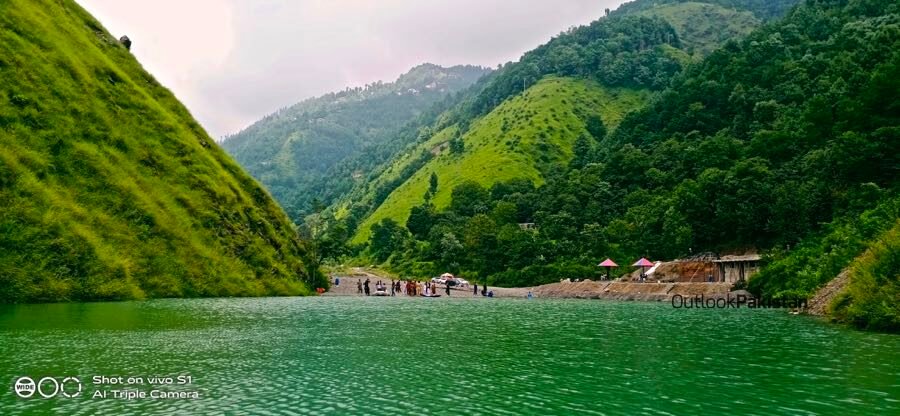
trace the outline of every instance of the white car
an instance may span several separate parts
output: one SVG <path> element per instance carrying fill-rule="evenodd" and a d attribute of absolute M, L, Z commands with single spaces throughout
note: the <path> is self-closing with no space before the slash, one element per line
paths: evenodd
<path fill-rule="evenodd" d="M 456 278 L 456 286 L 459 287 L 468 287 L 471 285 L 470 284 L 467 280 L 460 278 Z"/>

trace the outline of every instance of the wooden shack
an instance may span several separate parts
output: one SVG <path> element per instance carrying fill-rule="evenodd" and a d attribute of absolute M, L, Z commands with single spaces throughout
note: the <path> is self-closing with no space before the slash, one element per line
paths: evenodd
<path fill-rule="evenodd" d="M 716 281 L 720 282 L 733 283 L 740 281 L 747 281 L 750 277 L 758 272 L 761 258 L 758 254 L 746 254 L 744 255 L 727 255 L 712 261 L 717 267 L 717 272 Z"/>

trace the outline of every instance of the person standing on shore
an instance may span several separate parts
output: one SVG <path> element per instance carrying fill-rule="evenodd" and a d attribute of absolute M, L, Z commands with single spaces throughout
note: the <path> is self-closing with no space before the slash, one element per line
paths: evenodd
<path fill-rule="evenodd" d="M 478 295 L 478 287 L 477 283 L 474 283 L 473 297 Z"/>
<path fill-rule="evenodd" d="M 487 289 L 486 283 L 484 286 L 483 284 L 482 290 L 481 292 L 482 296 L 487 296 Z"/>
<path fill-rule="evenodd" d="M 364 287 L 364 292 L 366 296 L 370 296 L 370 280 L 367 278 L 364 283 L 363 285 Z"/>
<path fill-rule="evenodd" d="M 362 281 L 361 279 L 357 281 L 358 291 L 357 293 L 360 294 L 364 293 L 363 292 Z"/>
<path fill-rule="evenodd" d="M 395 296 L 395 292 L 396 288 L 395 281 L 393 280 L 391 280 L 391 290 L 390 294 L 392 297 Z"/>
<path fill-rule="evenodd" d="M 450 285 L 448 281 L 446 284 L 445 282 L 445 291 L 447 296 L 450 296 Z"/>

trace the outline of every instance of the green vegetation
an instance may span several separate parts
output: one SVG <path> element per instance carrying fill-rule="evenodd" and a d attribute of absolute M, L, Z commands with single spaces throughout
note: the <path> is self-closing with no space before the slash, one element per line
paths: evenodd
<path fill-rule="evenodd" d="M 489 71 L 481 67 L 459 66 L 448 68 L 425 64 L 412 69 L 393 83 L 375 83 L 307 100 L 269 115 L 236 135 L 226 138 L 222 145 L 229 153 L 270 191 L 295 221 L 301 222 L 305 215 L 313 213 L 316 201 L 329 205 L 348 192 L 358 182 L 366 180 L 374 169 L 384 163 L 410 140 L 408 133 L 415 134 L 415 129 L 401 129 L 417 117 L 437 114 L 453 103 L 453 93 L 468 87 Z"/>
<path fill-rule="evenodd" d="M 743 42 L 730 44 L 684 74 L 651 108 L 628 117 L 607 146 L 630 146 L 659 161 L 646 165 L 646 174 L 617 185 L 637 190 L 656 180 L 660 185 L 654 195 L 671 188 L 672 218 L 683 217 L 682 228 L 689 232 L 681 248 L 675 243 L 640 244 L 655 253 L 684 252 L 687 248 L 721 250 L 753 247 L 770 250 L 772 263 L 751 284 L 751 290 L 765 297 L 806 296 L 833 277 L 866 247 L 862 243 L 878 235 L 864 231 L 855 244 L 851 225 L 841 225 L 897 193 L 898 161 L 898 71 L 900 38 L 897 28 L 900 21 L 897 5 L 882 1 L 850 1 L 846 5 L 810 1 L 781 22 L 763 28 Z M 821 225 L 832 222 L 839 231 L 820 241 Z M 881 219 L 887 227 L 896 220 L 896 210 L 887 210 Z M 642 226 L 641 234 L 658 235 L 657 229 Z M 823 258 L 812 253 L 832 253 Z"/>
<path fill-rule="evenodd" d="M 0 3 L 0 302 L 126 299 L 150 297 L 231 296 L 310 293 L 308 288 L 326 284 L 285 215 L 264 190 L 221 151 L 170 92 L 160 86 L 102 26 L 71 0 L 11 0 Z"/>
<path fill-rule="evenodd" d="M 386 218 L 404 223 L 413 207 L 424 202 L 432 174 L 437 175 L 439 187 L 430 200 L 438 210 L 450 205 L 451 192 L 456 186 L 468 181 L 473 181 L 487 187 L 499 182 L 520 178 L 539 184 L 554 165 L 567 164 L 572 158 L 573 146 L 578 138 L 589 134 L 586 128 L 586 120 L 599 116 L 607 126 L 615 127 L 627 112 L 642 105 L 649 93 L 625 89 L 614 89 L 607 91 L 594 82 L 552 77 L 543 80 L 524 93 L 503 103 L 488 115 L 472 123 L 467 133 L 458 138 L 465 145 L 461 154 L 450 151 L 449 147 L 420 168 L 388 197 L 360 226 L 353 243 L 363 243 L 368 239 L 370 227 Z M 414 149 L 413 153 L 431 151 L 436 144 L 430 141 Z M 455 131 L 456 126 L 447 128 Z"/>
<path fill-rule="evenodd" d="M 770 262 L 759 275 L 750 281 L 750 290 L 768 295 L 776 299 L 806 298 L 844 270 L 848 269 L 850 278 L 850 290 L 838 297 L 831 311 L 839 319 L 864 328 L 896 331 L 900 330 L 900 312 L 897 308 L 896 299 L 900 289 L 900 266 L 897 255 L 900 231 L 900 199 L 895 197 L 886 201 L 854 218 L 841 219 L 825 228 L 821 237 L 808 238 L 790 251 L 775 250 L 770 256 Z"/>
<path fill-rule="evenodd" d="M 836 300 L 833 311 L 834 315 L 840 320 L 851 323 L 862 328 L 897 332 L 900 331 L 900 304 L 896 301 L 900 291 L 900 221 L 897 221 L 891 229 L 871 244 L 867 252 L 855 260 L 850 267 L 850 286 L 848 292 L 842 297 Z"/>
<path fill-rule="evenodd" d="M 698 63 L 662 58 L 677 56 L 681 42 L 668 42 L 664 21 L 612 17 L 563 35 L 494 74 L 458 106 L 437 119 L 431 135 L 388 170 L 397 184 L 361 226 L 353 242 L 366 241 L 366 227 L 374 227 L 367 253 L 400 273 L 427 274 L 449 271 L 491 284 L 527 286 L 555 281 L 561 277 L 592 277 L 599 258 L 677 258 L 700 252 L 725 252 L 755 249 L 766 252 L 765 270 L 750 282 L 750 290 L 762 297 L 808 296 L 849 266 L 851 289 L 834 308 L 836 317 L 863 327 L 896 330 L 897 310 L 890 300 L 898 298 L 895 256 L 898 179 L 900 166 L 900 82 L 900 9 L 887 0 L 855 0 L 847 2 L 809 1 L 739 41 L 730 41 Z M 618 43 L 628 43 L 628 32 L 637 39 L 661 41 L 651 51 L 662 61 L 624 52 L 621 69 L 638 62 L 656 62 L 641 73 L 654 74 L 626 87 L 590 58 L 567 60 L 576 64 L 563 69 L 550 64 L 561 49 L 584 53 L 578 46 L 595 33 L 604 46 L 603 24 L 619 29 Z M 651 100 L 639 99 L 617 127 L 602 106 L 615 91 L 636 93 L 638 84 L 649 94 L 662 83 L 668 85 Z M 521 76 L 532 66 L 547 69 L 523 95 L 515 87 L 532 84 Z M 460 141 L 461 151 L 428 152 L 447 139 Z M 549 132 L 536 126 L 554 117 L 553 108 L 566 117 Z M 587 95 L 556 89 L 556 85 L 587 85 Z M 688 68 L 663 82 L 669 64 Z M 432 172 L 438 177 L 436 192 L 430 193 Z M 349 203 L 349 219 L 361 212 Z M 523 137 L 511 147 L 506 143 L 517 134 Z"/>
<path fill-rule="evenodd" d="M 332 208 L 342 233 L 349 230 L 354 244 L 364 243 L 372 225 L 390 217 L 401 224 L 412 208 L 423 201 L 427 177 L 437 173 L 445 184 L 434 196 L 432 203 L 439 209 L 446 207 L 452 186 L 471 179 L 485 186 L 508 179 L 526 178 L 540 185 L 548 172 L 566 164 L 585 121 L 584 114 L 608 112 L 615 115 L 607 123 L 614 127 L 623 113 L 642 107 L 652 92 L 666 86 L 672 77 L 693 60 L 684 45 L 703 53 L 731 37 L 745 34 L 760 21 L 751 14 L 760 10 L 760 4 L 730 5 L 734 10 L 714 4 L 692 2 L 648 8 L 639 8 L 562 33 L 547 43 L 525 54 L 519 62 L 504 65 L 455 98 L 456 104 L 439 113 L 421 118 L 406 127 L 406 147 L 394 155 L 391 162 L 376 169 Z M 508 132 L 486 129 L 474 135 L 469 132 L 473 127 L 498 120 L 497 110 L 502 107 L 516 114 L 515 119 L 535 125 L 546 124 L 543 119 L 557 118 L 566 111 L 553 114 L 546 112 L 558 104 L 530 109 L 508 108 L 510 100 L 519 103 L 522 94 L 548 79 L 585 80 L 609 93 L 600 100 L 601 104 L 588 104 L 575 109 L 570 105 L 561 106 L 567 111 L 578 110 L 564 118 L 569 129 L 539 131 L 525 128 L 511 137 Z M 511 117 L 504 115 L 502 128 L 510 129 Z M 666 19 L 670 20 L 686 35 L 684 40 Z M 574 118 L 582 119 L 577 128 L 570 122 Z"/>
<path fill-rule="evenodd" d="M 695 2 L 666 4 L 640 11 L 637 15 L 657 16 L 669 22 L 675 29 L 686 52 L 706 55 L 716 49 L 728 40 L 737 39 L 747 35 L 760 25 L 761 21 L 754 16 L 750 11 L 731 9 L 714 4 Z"/>
<path fill-rule="evenodd" d="M 719 6 L 726 9 L 738 11 L 748 11 L 760 19 L 766 20 L 779 18 L 785 15 L 799 1 L 795 0 L 702 0 L 703 3 Z M 686 3 L 695 3 L 699 0 L 635 0 L 623 4 L 616 10 L 612 14 L 612 16 L 631 14 L 635 14 L 660 7 L 664 7 Z"/>
<path fill-rule="evenodd" d="M 833 306 L 835 317 L 864 328 L 896 330 L 898 289 L 896 257 L 900 158 L 900 5 L 888 0 L 808 0 L 795 7 L 791 0 L 638 0 L 591 24 L 565 32 L 433 107 L 376 148 L 385 156 L 330 208 L 315 210 L 314 221 L 327 223 L 315 237 L 320 258 L 354 256 L 404 274 L 419 275 L 451 271 L 488 284 L 525 286 L 551 282 L 563 277 L 591 277 L 598 272 L 592 265 L 601 257 L 673 259 L 703 252 L 723 253 L 753 249 L 765 252 L 764 270 L 748 284 L 751 291 L 764 298 L 808 296 L 845 269 L 851 278 L 849 291 Z"/>
<path fill-rule="evenodd" d="M 769 262 L 759 275 L 750 281 L 750 290 L 759 293 L 765 293 L 775 299 L 805 298 L 811 295 L 846 268 L 885 232 L 891 228 L 900 216 L 900 199 L 894 198 L 865 211 L 859 216 L 839 220 L 827 226 L 818 236 L 812 236 L 789 250 L 773 250 L 769 257 Z"/>

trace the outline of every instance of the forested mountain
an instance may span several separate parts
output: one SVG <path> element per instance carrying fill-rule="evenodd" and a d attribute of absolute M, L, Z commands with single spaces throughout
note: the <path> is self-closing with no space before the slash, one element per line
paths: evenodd
<path fill-rule="evenodd" d="M 452 99 L 452 94 L 468 87 L 490 70 L 481 67 L 461 66 L 446 68 L 424 63 L 414 68 L 392 83 L 376 83 L 306 100 L 268 116 L 223 142 L 223 147 L 256 178 L 262 182 L 295 220 L 300 221 L 312 208 L 314 200 L 329 205 L 339 196 L 347 192 L 356 182 L 365 178 L 373 168 L 381 164 L 399 148 L 394 145 L 396 136 L 401 135 L 402 127 L 441 101 Z"/>
<path fill-rule="evenodd" d="M 523 56 L 519 62 L 507 64 L 471 88 L 458 104 L 436 117 L 433 122 L 418 129 L 417 146 L 410 146 L 375 178 L 356 188 L 336 209 L 338 218 L 345 220 L 345 226 L 335 230 L 340 234 L 351 231 L 354 243 L 366 242 L 372 225 L 388 217 L 402 224 L 413 206 L 423 203 L 429 177 L 433 172 L 441 185 L 434 192 L 432 201 L 439 210 L 448 204 L 452 187 L 470 179 L 487 187 L 505 179 L 526 178 L 539 185 L 555 165 L 565 165 L 572 156 L 572 147 L 581 136 L 592 142 L 601 139 L 586 132 L 588 123 L 603 132 L 615 127 L 624 114 L 644 106 L 649 96 L 667 86 L 670 79 L 685 66 L 727 39 L 747 33 L 762 22 L 753 16 L 756 9 L 731 10 L 714 3 L 673 2 L 667 5 L 634 9 L 633 13 L 616 12 L 587 26 L 571 29 Z M 565 88 L 548 89 L 544 83 L 548 77 L 561 78 L 554 85 L 582 84 L 590 96 L 589 102 L 575 97 L 549 105 L 548 97 L 563 98 Z"/>
<path fill-rule="evenodd" d="M 668 10 L 665 5 L 621 15 L 615 13 L 589 26 L 567 32 L 485 79 L 466 98 L 421 130 L 422 142 L 402 155 L 365 189 L 336 209 L 335 240 L 355 229 L 354 244 L 366 243 L 363 255 L 403 273 L 421 276 L 450 270 L 489 284 L 524 286 L 598 273 L 593 266 L 600 257 L 673 259 L 697 253 L 759 250 L 765 253 L 763 271 L 748 286 L 756 295 L 774 299 L 809 295 L 843 271 L 850 279 L 850 287 L 833 307 L 834 316 L 860 326 L 892 330 L 900 328 L 898 256 L 900 146 L 900 5 L 888 0 L 807 0 L 782 19 L 774 19 L 745 38 L 730 41 L 701 60 L 685 59 L 684 42 L 667 21 L 641 14 L 646 10 Z"/>
<path fill-rule="evenodd" d="M 885 252 L 854 269 L 859 276 L 879 267 L 882 273 L 869 273 L 872 291 L 856 290 L 856 299 L 846 299 L 844 307 L 857 312 L 846 319 L 858 321 L 862 309 L 874 314 L 859 321 L 879 328 L 900 328 L 900 314 L 894 301 L 898 293 L 898 259 L 885 248 L 897 244 L 896 232 L 882 234 L 898 225 L 897 189 L 900 172 L 900 6 L 892 1 L 859 0 L 855 1 L 808 1 L 781 22 L 761 28 L 744 41 L 730 43 L 687 71 L 649 107 L 626 118 L 620 129 L 600 144 L 597 162 L 604 164 L 603 177 L 615 189 L 626 192 L 625 200 L 640 196 L 642 203 L 614 209 L 620 213 L 614 234 L 624 250 L 682 255 L 692 247 L 700 250 L 751 247 L 770 249 L 770 263 L 759 277 L 751 280 L 751 290 L 768 297 L 807 296 L 846 268 L 853 258 L 876 245 Z M 881 302 L 890 302 L 893 313 L 879 307 Z M 623 175 L 626 159 L 633 170 Z"/>
<path fill-rule="evenodd" d="M 308 251 L 283 212 L 267 193 L 214 143 L 176 98 L 141 67 L 129 52 L 72 0 L 7 0 L 0 3 L 0 303 L 164 297 L 291 294 L 309 293 L 309 288 L 323 284 L 321 273 L 308 260 Z"/>

